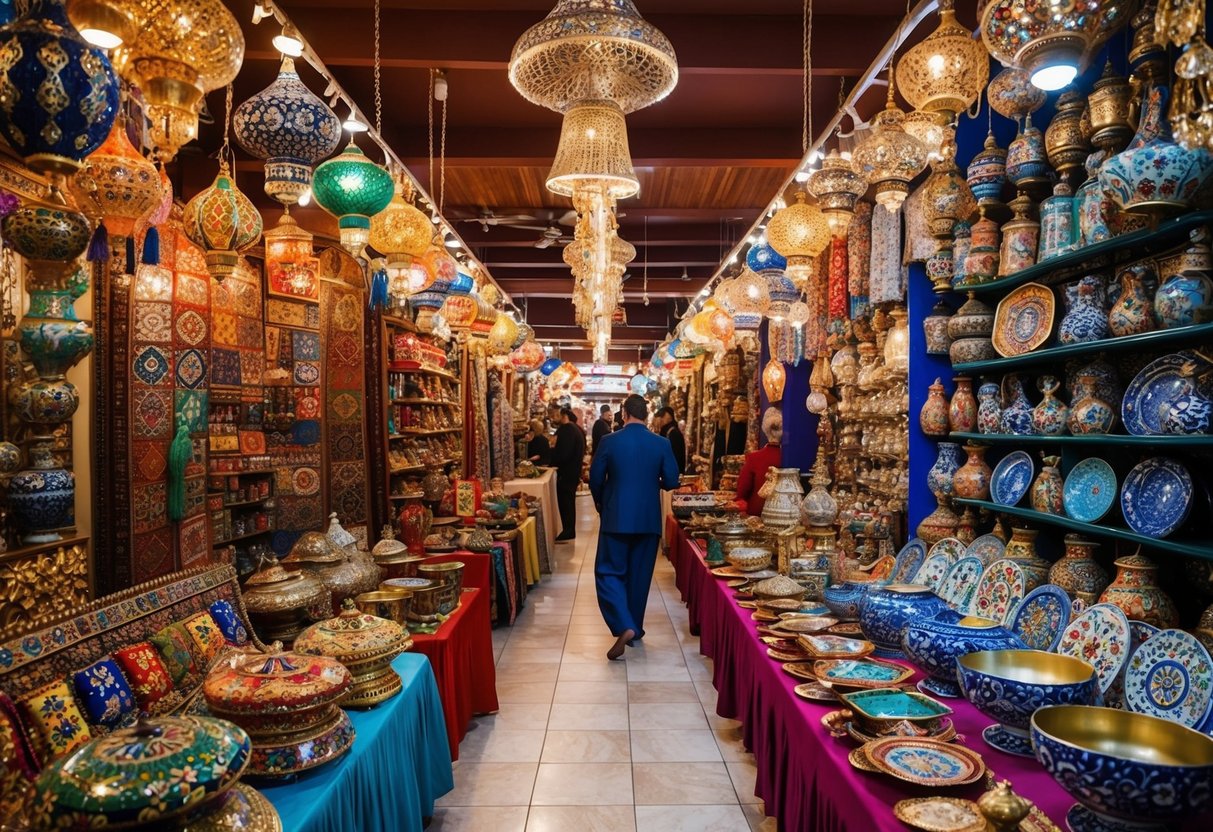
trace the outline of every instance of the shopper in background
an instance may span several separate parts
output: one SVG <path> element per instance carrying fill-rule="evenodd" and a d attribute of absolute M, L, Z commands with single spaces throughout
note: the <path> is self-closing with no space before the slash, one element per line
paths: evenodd
<path fill-rule="evenodd" d="M 686 472 L 686 445 L 684 437 L 678 425 L 674 410 L 670 406 L 665 406 L 658 411 L 654 419 L 654 423 L 661 436 L 665 437 L 670 443 L 680 476 Z"/>
<path fill-rule="evenodd" d="M 573 540 L 576 535 L 576 494 L 581 478 L 581 471 L 586 446 L 585 435 L 577 425 L 575 413 L 569 408 L 562 408 L 561 413 L 561 422 L 557 430 L 551 461 L 557 470 L 557 496 L 563 532 L 555 539 L 561 541 Z"/>
<path fill-rule="evenodd" d="M 543 421 L 535 418 L 530 423 L 526 436 L 527 442 L 527 459 L 539 466 L 547 466 L 551 464 L 551 455 L 552 447 L 547 435 Z"/>
<path fill-rule="evenodd" d="M 779 409 L 773 406 L 763 412 L 762 429 L 767 441 L 765 446 L 757 450 L 747 453 L 738 480 L 736 501 L 744 512 L 751 516 L 761 516 L 765 500 L 758 493 L 765 481 L 768 469 L 781 465 L 782 415 Z"/>
<path fill-rule="evenodd" d="M 624 426 L 624 408 L 622 403 L 614 415 L 613 426 L 613 431 L 620 431 Z"/>
<path fill-rule="evenodd" d="M 592 430 L 592 434 L 591 457 L 596 456 L 600 443 L 601 439 L 612 432 L 611 415 L 611 406 L 603 404 L 600 409 L 600 416 L 594 423 Z"/>
<path fill-rule="evenodd" d="M 596 589 L 600 610 L 616 641 L 606 654 L 609 660 L 622 657 L 625 646 L 644 636 L 643 620 L 660 540 L 662 519 L 660 490 L 672 490 L 680 485 L 677 465 L 669 442 L 644 428 L 648 406 L 641 396 L 629 395 L 624 403 L 625 428 L 603 439 L 590 471 L 590 488 L 601 519 L 595 566 Z"/>

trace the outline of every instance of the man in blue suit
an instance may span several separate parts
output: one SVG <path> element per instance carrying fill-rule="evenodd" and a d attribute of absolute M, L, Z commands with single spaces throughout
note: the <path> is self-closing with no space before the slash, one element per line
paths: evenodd
<path fill-rule="evenodd" d="M 643 620 L 660 540 L 662 519 L 659 490 L 672 490 L 679 486 L 679 472 L 669 441 L 646 429 L 647 405 L 643 397 L 631 394 L 623 404 L 625 423 L 622 429 L 602 438 L 590 470 L 590 488 L 601 519 L 595 569 L 597 595 L 600 610 L 616 641 L 607 654 L 609 660 L 621 658 L 626 644 L 644 636 Z"/>

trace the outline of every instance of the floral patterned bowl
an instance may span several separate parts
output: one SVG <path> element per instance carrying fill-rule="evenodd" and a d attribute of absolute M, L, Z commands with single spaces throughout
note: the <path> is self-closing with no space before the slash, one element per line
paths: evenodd
<path fill-rule="evenodd" d="M 876 582 L 861 582 L 846 581 L 826 587 L 823 593 L 823 601 L 836 618 L 842 621 L 857 621 L 859 617 L 860 605 L 870 590 L 882 585 Z"/>
<path fill-rule="evenodd" d="M 973 652 L 1021 648 L 1025 646 L 1019 638 L 995 621 L 975 616 L 963 616 L 951 610 L 946 610 L 933 619 L 913 623 L 906 629 L 903 644 L 907 658 L 929 675 L 918 686 L 920 690 L 933 695 L 956 698 L 962 696 L 957 681 L 956 661 L 959 657 Z"/>
<path fill-rule="evenodd" d="M 929 620 L 947 608 L 947 604 L 926 586 L 911 584 L 889 584 L 868 592 L 860 608 L 860 623 L 865 637 L 875 645 L 877 655 L 886 658 L 903 658 L 902 644 L 906 629 L 915 621 Z"/>

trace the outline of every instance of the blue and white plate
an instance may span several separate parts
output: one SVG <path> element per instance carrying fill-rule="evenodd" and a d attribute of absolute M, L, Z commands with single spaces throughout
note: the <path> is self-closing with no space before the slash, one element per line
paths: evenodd
<path fill-rule="evenodd" d="M 1163 435 L 1162 421 L 1172 404 L 1182 396 L 1197 391 L 1208 397 L 1213 395 L 1213 379 L 1200 380 L 1199 376 L 1213 367 L 1210 362 L 1190 350 L 1159 357 L 1143 368 L 1126 388 L 1121 405 L 1121 415 L 1127 432 L 1133 435 Z"/>
<path fill-rule="evenodd" d="M 996 503 L 1007 506 L 1015 506 L 1029 490 L 1035 471 L 1034 463 L 1031 456 L 1025 451 L 1014 451 L 1006 456 L 996 465 L 991 476 L 990 485 L 991 498 Z"/>
<path fill-rule="evenodd" d="M 1092 457 L 1080 461 L 1072 469 L 1064 481 L 1062 497 L 1063 507 L 1068 517 L 1083 522 L 1094 523 L 1104 517 L 1115 502 L 1117 491 L 1117 480 L 1114 470 L 1107 462 L 1099 458 Z"/>
<path fill-rule="evenodd" d="M 1020 604 L 1011 620 L 1010 629 L 1031 649 L 1052 652 L 1060 641 L 1063 630 L 1070 620 L 1071 604 L 1070 598 L 1064 590 L 1054 584 L 1044 584 L 1031 591 Z"/>
<path fill-rule="evenodd" d="M 978 537 L 969 544 L 965 551 L 965 555 L 978 558 L 985 567 L 1001 557 L 1005 550 L 1005 542 L 993 534 L 987 534 Z"/>
<path fill-rule="evenodd" d="M 1174 628 L 1158 632 L 1138 647 L 1130 658 L 1126 672 L 1124 696 L 1128 710 L 1171 720 L 1191 728 L 1199 726 L 1205 719 L 1213 702 L 1213 660 L 1203 645 L 1189 633 Z"/>
<path fill-rule="evenodd" d="M 1130 528 L 1137 533 L 1159 538 L 1166 537 L 1186 521 L 1192 504 L 1193 486 L 1191 475 L 1182 463 L 1167 457 L 1153 457 L 1140 463 L 1131 470 L 1122 485 L 1120 499 L 1122 512 Z"/>
<path fill-rule="evenodd" d="M 928 587 L 933 591 L 938 591 L 953 563 L 953 559 L 946 553 L 933 551 L 925 560 L 914 579 L 915 583 Z"/>
<path fill-rule="evenodd" d="M 966 556 L 958 560 L 949 570 L 936 593 L 953 608 L 967 614 L 970 605 L 985 566 L 981 559 L 975 556 Z"/>
<path fill-rule="evenodd" d="M 919 538 L 915 537 L 908 542 L 897 555 L 894 566 L 889 579 L 891 583 L 911 583 L 926 557 L 927 553 L 926 543 Z"/>
<path fill-rule="evenodd" d="M 1130 635 L 1128 656 L 1131 658 L 1141 644 L 1162 631 L 1157 627 L 1141 621 L 1131 619 L 1129 623 Z M 1124 697 L 1125 679 L 1129 663 L 1127 661 L 1124 667 L 1104 694 L 1104 706 L 1125 709 Z"/>

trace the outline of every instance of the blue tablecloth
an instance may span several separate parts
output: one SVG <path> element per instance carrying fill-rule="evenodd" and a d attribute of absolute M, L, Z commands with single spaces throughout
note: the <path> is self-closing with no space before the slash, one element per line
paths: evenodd
<path fill-rule="evenodd" d="M 442 706 L 430 661 L 423 655 L 405 652 L 391 663 L 404 682 L 401 694 L 369 711 L 348 711 L 357 735 L 351 751 L 338 761 L 302 775 L 296 780 L 275 785 L 257 785 L 279 812 L 285 832 L 375 832 L 422 832 L 422 818 L 432 816 L 435 800 L 453 788 L 453 774 Z"/>

